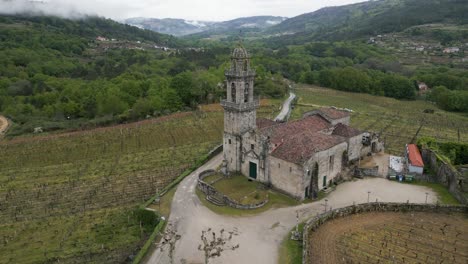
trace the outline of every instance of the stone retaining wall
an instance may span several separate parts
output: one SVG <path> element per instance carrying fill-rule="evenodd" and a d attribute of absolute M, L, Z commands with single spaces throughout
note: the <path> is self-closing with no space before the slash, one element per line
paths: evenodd
<path fill-rule="evenodd" d="M 208 196 L 216 197 L 220 200 L 226 205 L 233 208 L 240 209 L 246 209 L 244 210 L 252 209 L 256 209 L 261 207 L 268 203 L 268 199 L 267 199 L 256 204 L 241 204 L 225 195 L 218 191 L 211 185 L 202 180 L 203 179 L 216 173 L 216 170 L 207 170 L 200 173 L 197 185 L 198 189 Z"/>
<path fill-rule="evenodd" d="M 341 217 L 345 217 L 350 215 L 369 212 L 423 212 L 446 213 L 455 212 L 464 213 L 468 213 L 468 206 L 462 205 L 457 206 L 453 205 L 423 204 L 399 203 L 382 203 L 377 202 L 373 203 L 368 203 L 356 205 L 335 209 L 319 215 L 307 221 L 303 230 L 303 257 L 302 264 L 310 264 L 314 262 L 310 258 L 310 249 L 309 238 L 311 233 L 318 229 L 321 225 L 330 220 Z"/>
<path fill-rule="evenodd" d="M 463 195 L 465 184 L 464 179 L 460 172 L 457 171 L 452 165 L 448 164 L 443 160 L 438 157 L 432 150 L 422 148 L 422 155 L 425 165 L 430 168 L 434 175 L 428 175 L 424 174 L 424 178 L 421 179 L 431 182 L 434 182 L 442 184 L 448 188 L 450 193 L 461 203 L 468 204 L 467 195 Z"/>

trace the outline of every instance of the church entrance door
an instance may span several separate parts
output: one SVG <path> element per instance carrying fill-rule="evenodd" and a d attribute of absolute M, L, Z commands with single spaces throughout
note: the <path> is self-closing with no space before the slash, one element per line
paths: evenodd
<path fill-rule="evenodd" d="M 249 177 L 253 178 L 254 179 L 258 178 L 257 177 L 257 164 L 253 162 L 250 162 L 249 165 Z"/>

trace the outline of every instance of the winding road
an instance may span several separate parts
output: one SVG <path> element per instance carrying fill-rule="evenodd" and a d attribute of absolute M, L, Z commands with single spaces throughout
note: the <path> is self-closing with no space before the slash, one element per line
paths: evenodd
<path fill-rule="evenodd" d="M 183 263 L 187 264 L 204 263 L 203 252 L 199 251 L 198 247 L 201 242 L 202 231 L 210 228 L 217 232 L 222 229 L 236 233 L 232 240 L 233 244 L 239 244 L 239 248 L 233 251 L 223 251 L 220 257 L 210 260 L 211 264 L 217 263 L 242 264 L 276 264 L 278 260 L 278 250 L 282 241 L 294 227 L 296 223 L 296 213 L 297 211 L 301 222 L 324 211 L 324 202 L 320 201 L 291 207 L 271 209 L 258 215 L 241 217 L 235 217 L 216 214 L 202 204 L 196 194 L 195 190 L 199 173 L 208 169 L 216 169 L 222 163 L 222 154 L 219 154 L 184 179 L 177 188 L 171 206 L 171 214 L 168 220 L 177 231 L 181 238 L 175 244 L 173 263 L 170 259 L 168 246 L 156 249 L 151 254 L 146 262 L 156 264 Z M 398 183 L 380 178 L 367 178 L 367 179 L 348 182 L 339 185 L 336 190 L 328 195 L 328 208 L 337 208 L 359 203 L 367 202 L 369 190 L 371 201 L 394 202 L 403 202 L 424 203 L 428 192 L 428 202 L 435 203 L 437 199 L 436 194 L 430 189 L 425 187 Z M 292 92 L 290 96 L 284 104 L 283 109 L 289 109 L 289 104 L 295 96 Z M 283 116 L 288 115 L 282 112 Z"/>
<path fill-rule="evenodd" d="M 290 92 L 288 99 L 286 99 L 279 114 L 278 115 L 274 120 L 275 121 L 287 121 L 291 108 L 291 103 L 294 99 L 297 96 L 292 92 Z"/>

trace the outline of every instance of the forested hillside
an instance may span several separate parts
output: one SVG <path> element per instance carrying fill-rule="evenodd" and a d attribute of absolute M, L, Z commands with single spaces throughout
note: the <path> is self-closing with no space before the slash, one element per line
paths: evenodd
<path fill-rule="evenodd" d="M 0 112 L 11 118 L 14 123 L 10 135 L 28 132 L 32 132 L 35 127 L 41 127 L 45 130 L 85 127 L 141 119 L 149 115 L 155 116 L 180 110 L 193 108 L 199 103 L 213 102 L 221 97 L 224 65 L 229 59 L 230 48 L 228 46 L 204 50 L 184 47 L 182 42 L 175 38 L 100 18 L 92 17 L 80 20 L 70 20 L 54 17 L 0 16 L 0 23 Z M 266 71 L 263 76 L 259 76 L 258 83 L 261 91 L 262 79 L 271 81 Z M 285 93 L 285 88 L 279 88 L 279 96 Z M 268 83 L 272 88 L 281 84 Z M 98 35 L 105 40 L 97 40 Z"/>
<path fill-rule="evenodd" d="M 299 44 L 311 41 L 324 40 L 348 40 L 362 37 L 366 37 L 393 32 L 399 32 L 413 26 L 431 23 L 439 23 L 464 24 L 468 23 L 468 19 L 466 15 L 468 12 L 468 6 L 465 0 L 380 0 L 378 1 L 369 1 L 352 5 L 329 7 L 288 19 L 279 24 L 268 29 L 265 33 L 285 35 L 269 39 L 268 42 L 276 47 L 287 44 Z"/>

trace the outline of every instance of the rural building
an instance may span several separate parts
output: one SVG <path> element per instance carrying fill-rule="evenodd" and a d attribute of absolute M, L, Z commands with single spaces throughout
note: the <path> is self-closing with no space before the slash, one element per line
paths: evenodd
<path fill-rule="evenodd" d="M 264 118 L 256 119 L 256 110 L 259 106 L 259 99 L 254 97 L 254 82 L 255 72 L 250 66 L 250 56 L 244 48 L 239 46 L 232 52 L 230 68 L 225 71 L 227 96 L 221 103 L 224 110 L 224 124 L 223 147 L 224 163 L 228 172 L 240 172 L 250 179 L 262 182 L 300 200 L 318 195 L 318 191 L 328 187 L 339 178 L 350 163 L 371 152 L 378 152 L 383 150 L 383 144 L 375 134 L 370 134 L 350 127 L 350 112 L 329 108 L 323 108 L 305 113 L 301 119 L 285 123 L 280 123 Z"/>
<path fill-rule="evenodd" d="M 408 170 L 411 174 L 412 173 L 422 174 L 423 172 L 424 165 L 422 157 L 418 148 L 415 144 L 408 144 L 406 147 L 406 155 Z"/>
<path fill-rule="evenodd" d="M 454 53 L 458 53 L 460 51 L 459 47 L 447 47 L 449 48 L 445 48 L 443 51 L 443 53 L 449 53 L 447 54 Z"/>
<path fill-rule="evenodd" d="M 426 83 L 422 82 L 419 82 L 418 84 L 418 88 L 421 93 L 421 91 L 425 91 L 429 90 L 429 88 Z"/>

